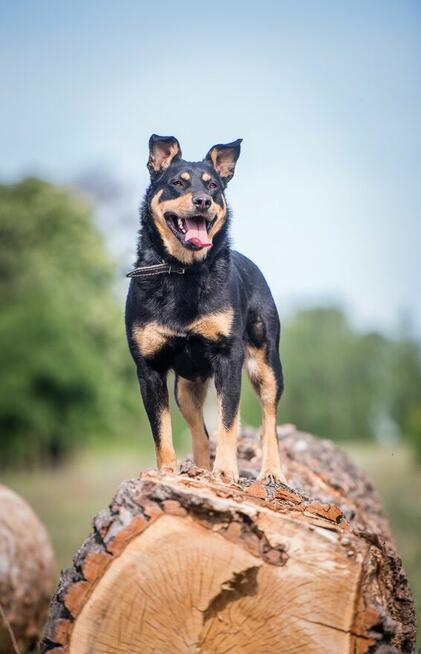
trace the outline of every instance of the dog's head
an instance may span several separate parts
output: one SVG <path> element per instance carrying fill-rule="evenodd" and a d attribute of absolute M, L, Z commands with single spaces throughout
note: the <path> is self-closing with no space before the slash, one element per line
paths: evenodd
<path fill-rule="evenodd" d="M 202 162 L 188 162 L 182 159 L 180 146 L 176 138 L 154 135 L 150 137 L 148 167 L 151 177 L 151 184 L 147 196 L 149 215 L 168 253 L 183 263 L 190 264 L 205 259 L 216 235 L 221 231 L 227 219 L 227 208 L 224 193 L 227 184 L 233 176 L 236 162 L 240 153 L 241 138 L 230 144 L 219 144 L 212 147 Z"/>

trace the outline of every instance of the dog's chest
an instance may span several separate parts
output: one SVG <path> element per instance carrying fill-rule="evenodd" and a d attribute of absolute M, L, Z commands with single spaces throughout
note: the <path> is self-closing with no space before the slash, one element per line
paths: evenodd
<path fill-rule="evenodd" d="M 142 356 L 147 357 L 152 357 L 165 347 L 167 344 L 175 339 L 186 339 L 191 336 L 198 336 L 209 342 L 215 343 L 219 340 L 230 336 L 233 324 L 234 314 L 232 307 L 229 307 L 216 312 L 203 315 L 188 324 L 175 327 L 164 324 L 157 321 L 152 321 L 143 325 L 135 324 L 133 328 L 133 337 Z"/>

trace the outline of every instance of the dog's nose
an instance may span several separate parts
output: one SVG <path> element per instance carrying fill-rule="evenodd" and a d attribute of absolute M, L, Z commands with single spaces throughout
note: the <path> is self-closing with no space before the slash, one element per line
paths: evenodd
<path fill-rule="evenodd" d="M 195 206 L 196 207 L 201 210 L 208 210 L 211 205 L 211 199 L 209 195 L 201 193 L 203 194 L 197 194 L 193 196 L 192 201 Z"/>

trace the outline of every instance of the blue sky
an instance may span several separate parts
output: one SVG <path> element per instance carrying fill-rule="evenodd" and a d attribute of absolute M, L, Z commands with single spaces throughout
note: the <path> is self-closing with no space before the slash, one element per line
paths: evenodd
<path fill-rule="evenodd" d="M 186 159 L 201 159 L 212 144 L 243 137 L 243 151 L 227 195 L 234 212 L 233 245 L 256 261 L 264 271 L 283 312 L 303 303 L 342 301 L 359 325 L 392 330 L 403 313 L 411 312 L 417 329 L 421 333 L 420 247 L 421 243 L 421 2 L 307 0 L 286 2 L 156 2 L 101 1 L 58 3 L 51 0 L 23 0 L 18 3 L 0 1 L 0 179 L 12 180 L 33 172 L 59 182 L 68 182 L 87 169 L 107 170 L 132 190 L 128 202 L 133 218 L 132 229 L 121 226 L 121 238 L 131 244 L 135 239 L 137 203 L 146 187 L 147 140 L 151 132 L 178 136 Z"/>

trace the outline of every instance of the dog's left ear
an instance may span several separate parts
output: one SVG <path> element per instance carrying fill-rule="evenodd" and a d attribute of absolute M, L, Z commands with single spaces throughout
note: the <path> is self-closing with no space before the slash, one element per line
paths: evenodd
<path fill-rule="evenodd" d="M 160 136 L 153 133 L 149 141 L 149 158 L 147 166 L 152 177 L 156 176 L 163 170 L 169 167 L 173 160 L 181 157 L 181 149 L 178 140 L 172 136 Z"/>
<path fill-rule="evenodd" d="M 242 138 L 231 143 L 214 145 L 209 151 L 204 159 L 211 163 L 221 179 L 226 184 L 231 180 L 234 174 L 236 163 L 240 154 Z"/>

